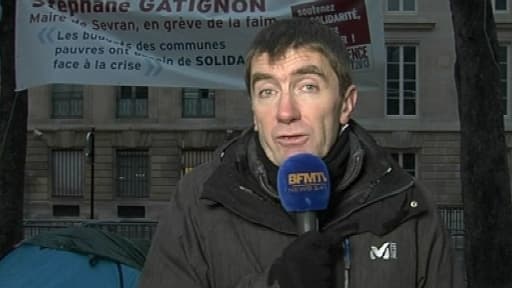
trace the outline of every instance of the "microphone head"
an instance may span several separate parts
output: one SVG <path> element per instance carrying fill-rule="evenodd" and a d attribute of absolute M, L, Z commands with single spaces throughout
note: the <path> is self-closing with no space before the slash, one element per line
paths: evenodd
<path fill-rule="evenodd" d="M 328 169 L 323 160 L 313 154 L 305 153 L 302 153 L 291 156 L 283 162 L 278 171 L 277 182 L 277 188 L 282 205 L 287 212 L 302 212 L 322 210 L 327 208 L 330 194 L 330 182 Z"/>

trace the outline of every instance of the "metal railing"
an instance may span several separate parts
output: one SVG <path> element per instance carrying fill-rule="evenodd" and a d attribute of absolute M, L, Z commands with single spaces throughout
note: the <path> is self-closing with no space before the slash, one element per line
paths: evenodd
<path fill-rule="evenodd" d="M 35 219 L 31 219 L 23 221 L 24 229 L 24 238 L 27 239 L 44 232 L 70 227 L 93 227 L 133 240 L 151 240 L 156 229 L 157 221 L 145 220 L 95 220 L 78 219 L 68 220 L 49 219 L 45 220 Z"/>
<path fill-rule="evenodd" d="M 58 219 L 28 219 L 23 221 L 24 227 L 24 234 L 25 240 L 40 233 L 66 227 L 93 227 L 134 240 L 151 240 L 157 225 L 157 221 L 147 220 L 138 220 L 134 219 L 126 220 L 121 219 L 105 220 L 71 219 L 62 220 Z M 460 242 L 463 241 L 464 234 L 463 227 L 463 210 L 458 207 L 441 207 L 440 213 L 455 243 L 455 248 L 459 249 L 463 247 Z"/>

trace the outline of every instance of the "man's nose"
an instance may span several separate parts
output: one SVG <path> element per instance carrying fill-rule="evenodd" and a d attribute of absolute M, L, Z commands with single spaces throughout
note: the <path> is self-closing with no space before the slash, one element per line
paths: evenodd
<path fill-rule="evenodd" d="M 291 93 L 285 92 L 281 96 L 278 102 L 277 113 L 277 120 L 284 123 L 289 123 L 300 118 L 300 110 L 295 98 Z"/>

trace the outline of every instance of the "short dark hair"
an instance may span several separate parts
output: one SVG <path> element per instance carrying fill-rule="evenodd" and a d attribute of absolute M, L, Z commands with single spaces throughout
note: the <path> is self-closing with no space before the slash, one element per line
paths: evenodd
<path fill-rule="evenodd" d="M 352 84 L 350 60 L 345 45 L 340 36 L 327 26 L 307 18 L 293 18 L 278 20 L 269 25 L 258 32 L 253 41 L 246 56 L 245 84 L 250 95 L 251 91 L 251 63 L 254 57 L 267 52 L 272 61 L 284 55 L 288 49 L 308 48 L 317 51 L 327 58 L 338 78 L 340 89 L 343 93 Z"/>

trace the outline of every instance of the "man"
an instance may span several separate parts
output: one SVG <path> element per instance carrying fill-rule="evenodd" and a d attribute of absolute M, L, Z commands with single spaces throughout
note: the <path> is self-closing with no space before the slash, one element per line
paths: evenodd
<path fill-rule="evenodd" d="M 364 129 L 349 118 L 357 102 L 357 90 L 351 80 L 348 56 L 341 38 L 324 25 L 304 19 L 279 20 L 261 31 L 256 37 L 247 56 L 246 83 L 251 98 L 254 126 L 219 149 L 216 159 L 195 169 L 182 179 L 166 214 L 161 219 L 141 279 L 141 287 L 218 287 L 278 287 L 285 288 L 316 287 L 425 287 L 440 288 L 453 286 L 452 262 L 449 239 L 426 192 L 379 147 Z M 276 188 L 276 177 L 279 166 L 290 156 L 302 152 L 310 153 L 323 158 L 329 169 L 332 191 L 328 209 L 319 214 L 319 230 L 298 234 L 294 215 L 285 212 L 280 204 Z"/>

